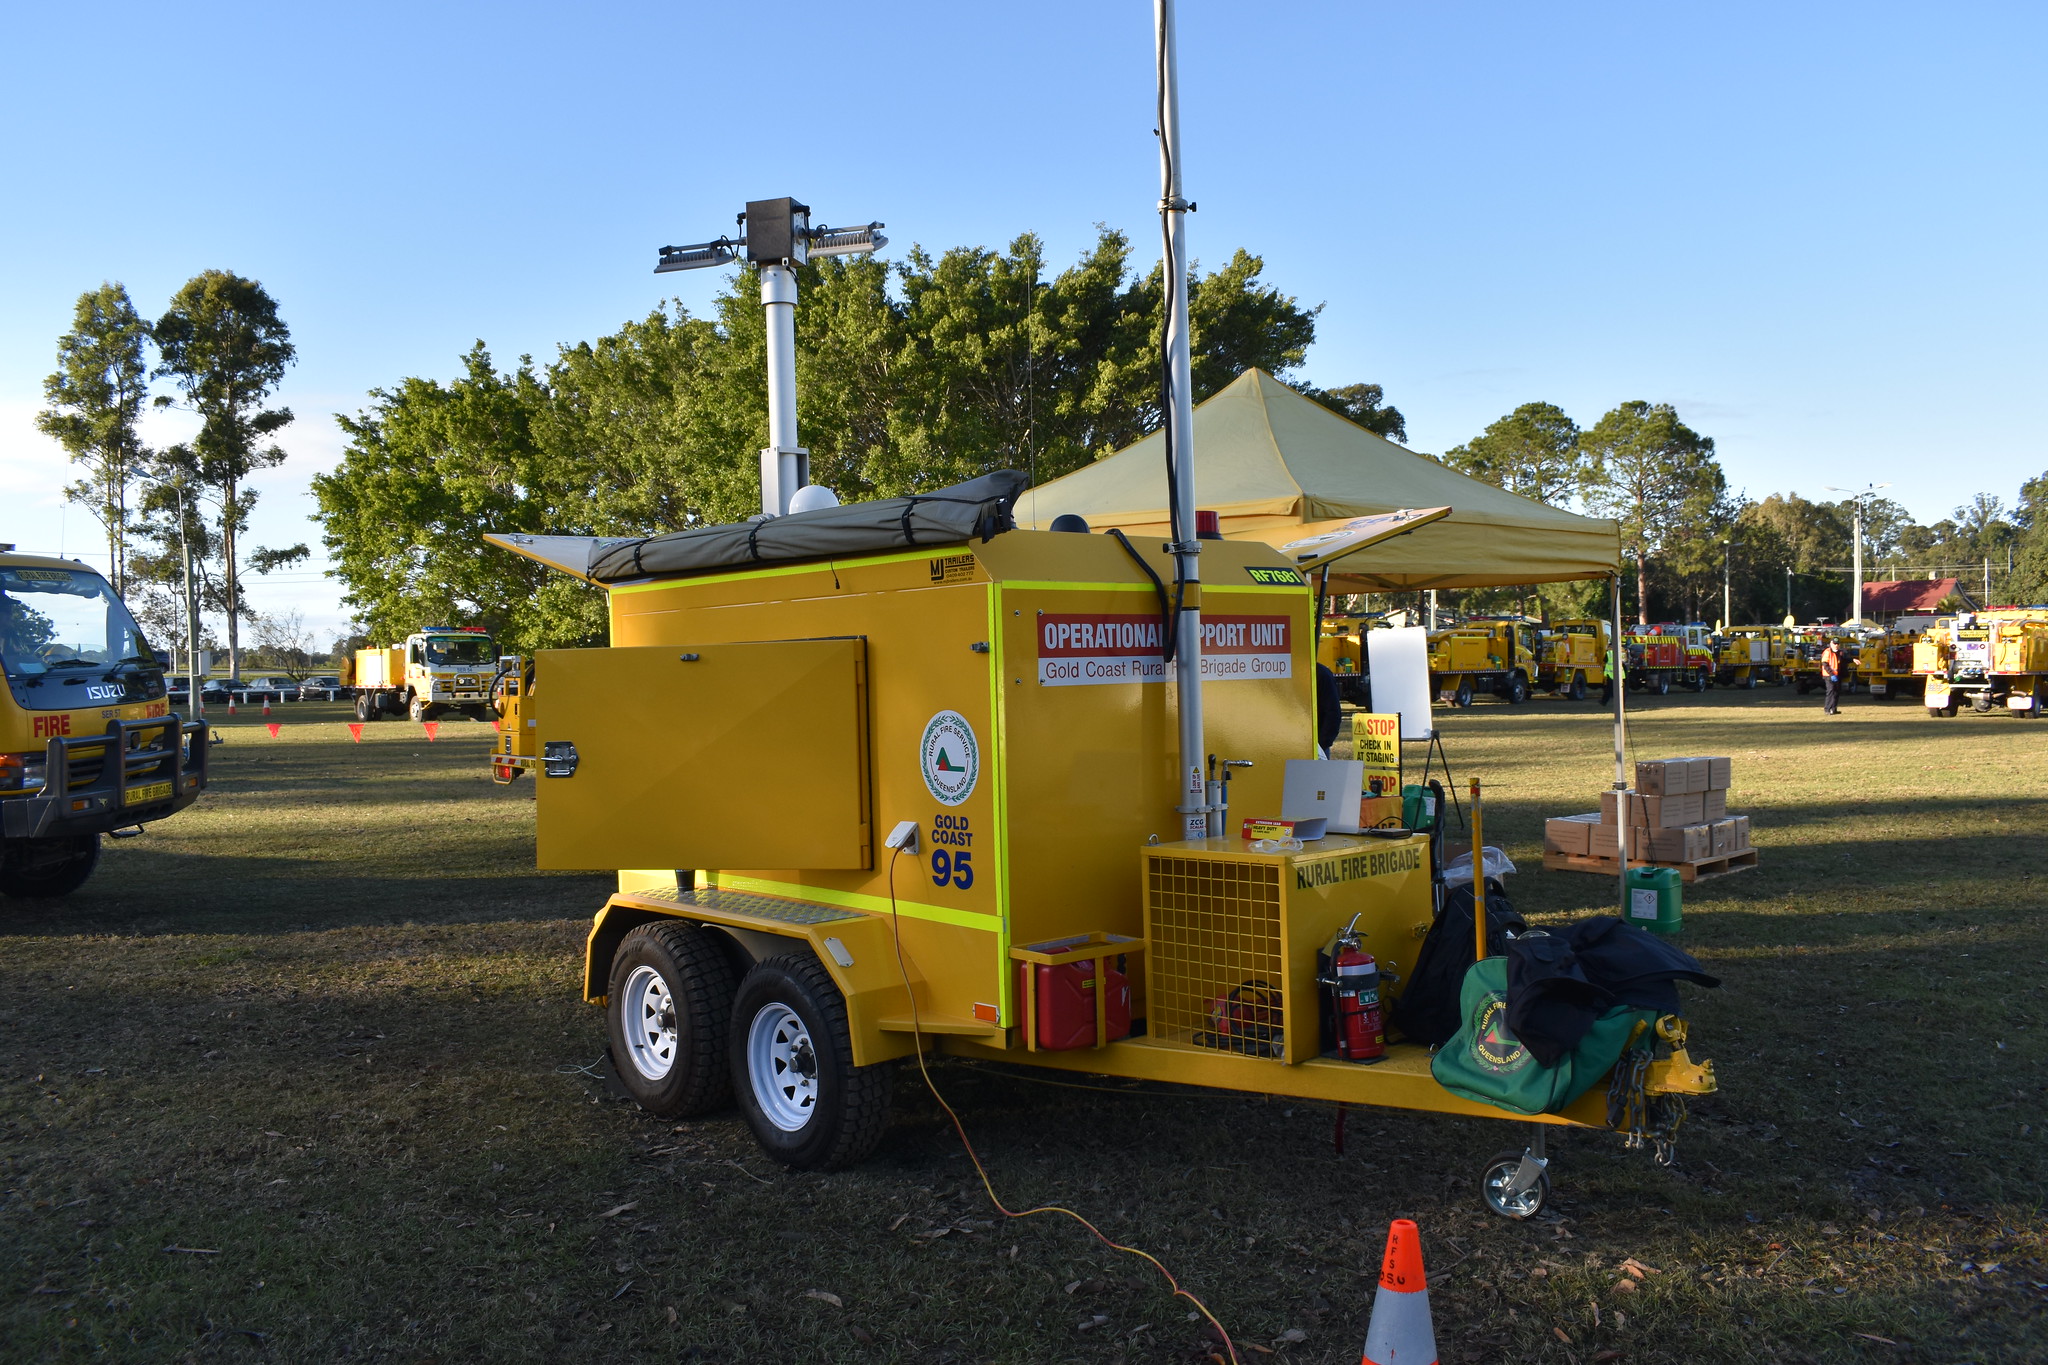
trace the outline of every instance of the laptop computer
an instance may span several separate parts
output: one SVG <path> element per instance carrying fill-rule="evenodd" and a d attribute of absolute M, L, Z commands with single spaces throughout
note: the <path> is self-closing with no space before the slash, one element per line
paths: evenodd
<path fill-rule="evenodd" d="M 1361 799 L 1364 783 L 1364 762 L 1353 760 L 1290 760 L 1285 764 L 1281 818 L 1296 821 L 1323 818 L 1330 833 L 1361 833 Z"/>

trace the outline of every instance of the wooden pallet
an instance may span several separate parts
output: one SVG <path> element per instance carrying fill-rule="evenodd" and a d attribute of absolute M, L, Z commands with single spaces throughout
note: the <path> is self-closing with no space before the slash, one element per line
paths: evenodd
<path fill-rule="evenodd" d="M 1755 869 L 1758 865 L 1758 850 L 1751 848 L 1742 851 L 1689 862 L 1667 862 L 1630 858 L 1629 867 L 1659 867 L 1677 869 L 1686 884 Z M 1547 852 L 1544 856 L 1544 869 L 1592 873 L 1615 877 L 1619 875 L 1621 862 L 1615 857 Z"/>

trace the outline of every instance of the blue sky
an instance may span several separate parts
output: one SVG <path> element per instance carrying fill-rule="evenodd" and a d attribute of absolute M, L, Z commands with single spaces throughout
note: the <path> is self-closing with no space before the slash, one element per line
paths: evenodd
<path fill-rule="evenodd" d="M 1323 384 L 1378 381 L 1407 416 L 1413 446 L 1441 452 L 1524 400 L 1556 401 L 1585 425 L 1623 399 L 1667 401 L 1717 442 L 1732 484 L 1754 495 L 1875 480 L 1927 521 L 1982 489 L 2007 498 L 2048 464 L 2037 418 L 2044 356 L 2044 6 L 1240 4 L 1185 0 L 1180 22 L 1191 249 L 1212 266 L 1240 245 L 1264 256 L 1269 281 L 1324 310 L 1305 374 Z M 1001 243 L 1035 229 L 1062 265 L 1106 222 L 1157 254 L 1149 0 L 974 5 L 876 1 L 768 24 L 757 7 L 688 5 L 12 6 L 0 16 L 13 63 L 0 108 L 0 540 L 90 552 L 97 532 L 82 511 L 61 511 L 62 456 L 31 425 L 75 296 L 105 278 L 122 280 L 150 314 L 195 270 L 220 266 L 262 279 L 280 301 L 301 354 L 282 397 L 297 413 L 286 466 L 263 477 L 258 543 L 318 542 L 305 480 L 340 456 L 333 416 L 406 374 L 444 376 L 479 337 L 504 361 L 603 333 L 673 294 L 700 309 L 720 285 L 714 273 L 653 277 L 654 248 L 723 232 L 744 199 L 794 193 L 827 221 L 884 219 L 895 247 Z M 335 586 L 309 570 L 254 587 L 259 610 L 296 606 L 325 633 L 343 624 Z"/>

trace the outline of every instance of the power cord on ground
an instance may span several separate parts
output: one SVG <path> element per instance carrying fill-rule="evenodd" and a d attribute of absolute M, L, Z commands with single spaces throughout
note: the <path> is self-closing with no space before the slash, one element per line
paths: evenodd
<path fill-rule="evenodd" d="M 1149 1262 L 1166 1280 L 1175 1296 L 1187 1299 L 1215 1330 L 1234 1365 L 1242 1365 L 1233 1342 L 1223 1325 L 1199 1298 L 1180 1286 L 1175 1276 L 1154 1256 L 1138 1248 L 1115 1242 L 1081 1214 L 1062 1206 L 1040 1206 L 1013 1212 L 998 1196 L 958 1114 L 944 1098 L 926 1066 L 919 1013 L 901 946 L 900 918 L 894 886 L 894 869 L 902 847 L 892 848 L 887 874 L 892 922 L 892 937 L 899 973 L 909 999 L 914 1044 L 919 1070 L 930 1092 L 951 1121 L 992 1205 L 1007 1219 L 1019 1219 L 1041 1214 L 1062 1214 L 1079 1223 L 1107 1247 Z"/>

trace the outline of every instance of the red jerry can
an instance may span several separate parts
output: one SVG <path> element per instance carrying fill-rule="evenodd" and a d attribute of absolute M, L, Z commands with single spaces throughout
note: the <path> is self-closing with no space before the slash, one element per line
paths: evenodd
<path fill-rule="evenodd" d="M 1095 1045 L 1096 1000 L 1095 963 L 1094 959 L 1059 965 L 1025 964 L 1027 988 L 1036 990 L 1037 1046 L 1045 1050 L 1070 1050 Z M 1109 992 L 1105 1004 L 1107 1041 L 1119 1040 L 1130 1035 L 1132 995 L 1126 973 L 1116 968 L 1112 957 L 1104 974 Z"/>

